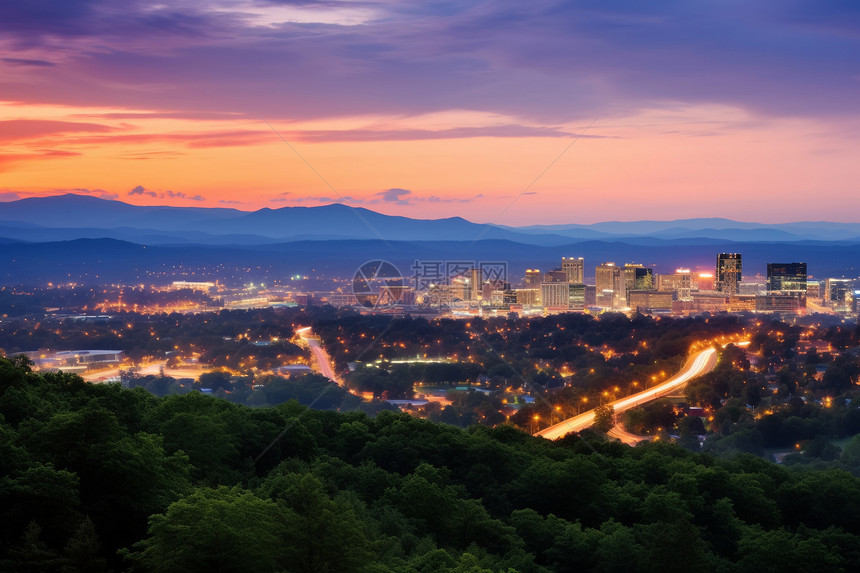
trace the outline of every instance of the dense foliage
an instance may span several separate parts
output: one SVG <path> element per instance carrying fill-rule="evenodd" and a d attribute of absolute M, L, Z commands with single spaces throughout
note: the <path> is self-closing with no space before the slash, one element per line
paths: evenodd
<path fill-rule="evenodd" d="M 159 398 L 139 389 L 84 383 L 75 375 L 31 373 L 23 360 L 0 359 L 0 554 L 0 569 L 19 571 L 314 571 L 462 571 L 847 571 L 860 569 L 860 481 L 844 470 L 786 469 L 745 454 L 726 461 L 659 442 L 632 448 L 587 436 L 572 436 L 555 443 L 531 437 L 509 426 L 462 429 L 386 412 L 372 419 L 363 414 L 308 410 L 294 402 L 268 408 L 248 408 L 196 392 Z"/>

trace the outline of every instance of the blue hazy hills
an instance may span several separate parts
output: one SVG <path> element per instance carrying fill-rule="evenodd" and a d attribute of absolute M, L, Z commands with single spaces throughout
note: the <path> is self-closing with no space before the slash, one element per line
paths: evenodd
<path fill-rule="evenodd" d="M 806 261 L 813 276 L 855 276 L 860 257 L 860 224 L 821 222 L 762 224 L 712 218 L 515 227 L 476 223 L 457 217 L 429 220 L 385 215 L 368 209 L 335 204 L 316 207 L 266 208 L 251 212 L 225 208 L 179 207 L 146 207 L 83 195 L 70 194 L 51 197 L 29 198 L 0 204 L 0 279 L 4 284 L 39 282 L 47 280 L 144 280 L 160 270 L 181 267 L 247 269 L 248 277 L 314 272 L 346 275 L 367 259 L 382 258 L 395 262 L 406 274 L 414 259 L 507 261 L 515 275 L 531 265 L 547 270 L 558 265 L 561 256 L 585 256 L 587 270 L 602 261 L 641 262 L 665 273 L 678 265 L 712 267 L 716 252 L 743 252 L 746 273 L 764 273 L 766 262 Z"/>

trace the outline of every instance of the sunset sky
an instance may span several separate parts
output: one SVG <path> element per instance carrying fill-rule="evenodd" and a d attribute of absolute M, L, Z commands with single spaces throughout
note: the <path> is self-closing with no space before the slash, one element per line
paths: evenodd
<path fill-rule="evenodd" d="M 809 220 L 860 221 L 860 3 L 852 0 L 543 1 L 183 0 L 163 3 L 138 0 L 6 0 L 0 4 L 0 200 L 74 192 L 119 199 L 130 203 L 234 207 L 245 210 L 340 202 L 386 213 L 428 218 L 459 216 L 475 221 L 518 225 L 717 216 L 764 223 Z"/>

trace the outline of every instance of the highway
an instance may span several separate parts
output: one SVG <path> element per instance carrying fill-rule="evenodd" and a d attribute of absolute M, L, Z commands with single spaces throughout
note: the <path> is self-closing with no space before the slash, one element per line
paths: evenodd
<path fill-rule="evenodd" d="M 716 364 L 717 358 L 716 348 L 708 348 L 691 356 L 679 372 L 668 380 L 649 389 L 609 403 L 617 414 L 654 400 L 674 393 L 692 379 L 711 371 Z M 590 410 L 586 412 L 563 421 L 538 432 L 534 435 L 550 439 L 556 439 L 572 432 L 578 432 L 594 424 L 595 410 Z"/>
<path fill-rule="evenodd" d="M 326 377 L 338 384 L 343 386 L 343 382 L 336 376 L 333 364 L 330 357 L 326 351 L 322 346 L 319 339 L 311 335 L 311 327 L 305 327 L 300 329 L 296 330 L 296 334 L 300 336 L 308 345 L 316 360 L 315 361 L 319 372 Z"/>

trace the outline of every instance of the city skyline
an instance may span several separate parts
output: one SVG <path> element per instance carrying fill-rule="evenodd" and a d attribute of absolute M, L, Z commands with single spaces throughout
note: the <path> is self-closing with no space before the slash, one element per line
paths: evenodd
<path fill-rule="evenodd" d="M 540 2 L 532 5 L 466 3 L 431 7 L 365 2 L 283 3 L 221 0 L 171 6 L 135 2 L 118 9 L 94 0 L 70 3 L 49 12 L 20 2 L 0 6 L 0 73 L 4 82 L 0 128 L 0 200 L 76 192 L 144 205 L 228 206 L 246 209 L 340 202 L 391 214 L 430 218 L 458 215 L 474 221 L 518 225 L 715 216 L 769 222 L 808 220 L 855 221 L 860 201 L 856 193 L 860 88 L 854 61 L 860 42 L 851 32 L 860 15 L 856 7 L 836 2 L 766 3 L 733 11 L 711 4 L 614 4 Z"/>

